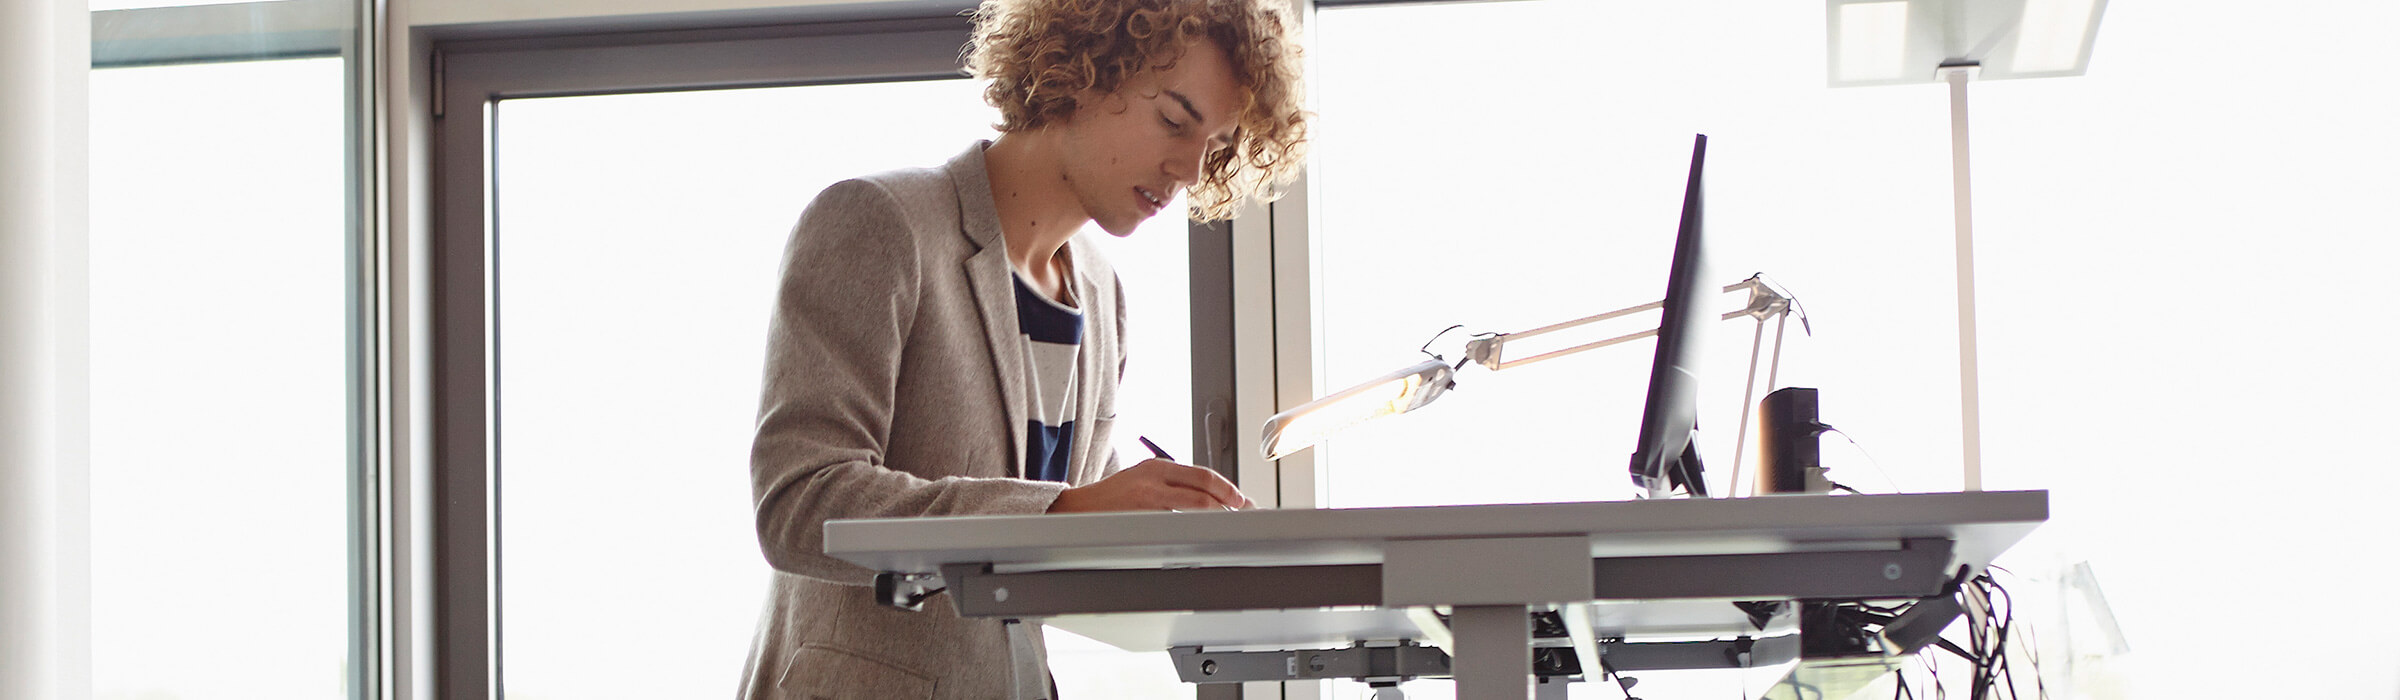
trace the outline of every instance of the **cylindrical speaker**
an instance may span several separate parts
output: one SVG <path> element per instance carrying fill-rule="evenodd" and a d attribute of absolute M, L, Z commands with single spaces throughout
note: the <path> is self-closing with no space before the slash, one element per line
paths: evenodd
<path fill-rule="evenodd" d="M 1758 493 L 1822 493 L 1830 490 L 1821 470 L 1818 437 L 1825 429 L 1819 421 L 1818 392 L 1813 388 L 1790 387 L 1771 392 L 1760 402 L 1760 457 L 1757 477 Z"/>

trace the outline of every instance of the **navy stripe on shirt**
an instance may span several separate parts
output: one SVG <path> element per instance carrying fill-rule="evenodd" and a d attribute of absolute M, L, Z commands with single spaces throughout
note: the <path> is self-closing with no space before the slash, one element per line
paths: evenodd
<path fill-rule="evenodd" d="M 1072 420 L 1060 426 L 1046 426 L 1037 421 L 1028 421 L 1027 464 L 1027 479 L 1068 482 L 1069 455 L 1076 425 Z"/>
<path fill-rule="evenodd" d="M 1060 308 L 1057 303 L 1038 294 L 1020 276 L 1014 285 L 1020 330 L 1034 342 L 1079 345 L 1083 332 L 1083 320 L 1081 314 Z"/>

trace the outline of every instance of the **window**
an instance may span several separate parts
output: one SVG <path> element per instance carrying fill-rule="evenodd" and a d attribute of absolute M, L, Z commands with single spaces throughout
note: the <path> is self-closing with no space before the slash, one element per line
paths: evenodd
<path fill-rule="evenodd" d="M 347 39 L 356 7 L 317 2 L 308 13 L 265 4 L 96 11 L 90 95 L 92 697 L 174 700 L 364 698 L 373 693 L 372 638 L 371 460 L 364 350 L 371 327 L 360 301 L 367 292 L 358 197 L 353 70 Z M 304 25 L 316 31 L 304 37 L 267 31 Z"/>
<path fill-rule="evenodd" d="M 1888 345 L 1862 355 L 1876 361 L 1875 383 L 1856 392 L 1955 386 L 1948 354 L 1897 350 L 1941 345 L 1950 330 L 1917 320 L 1945 313 L 1946 237 L 1856 261 L 1875 239 L 1829 239 L 1784 223 L 1815 212 L 1837 213 L 1860 228 L 1946 223 L 1946 178 L 1913 178 L 1888 163 L 1919 144 L 1878 144 L 1877 134 L 1921 117 L 1927 137 L 1942 137 L 1941 101 L 1910 109 L 1911 94 L 1828 93 L 1808 60 L 1760 68 L 1759 53 L 1821 51 L 1822 34 L 1805 31 L 1812 8 L 1787 7 L 1730 30 L 1699 8 L 1533 2 L 1331 9 L 1319 13 L 1319 85 L 1324 135 L 1315 173 L 1320 188 L 1325 386 L 1334 389 L 1414 362 L 1415 349 L 1451 324 L 1464 324 L 1430 348 L 1455 361 L 1468 333 L 1520 331 L 1662 298 L 1694 132 L 1710 133 L 1708 238 L 1720 285 L 1763 269 L 1797 290 L 1813 310 L 1848 302 L 1852 287 L 1820 283 L 1819 276 L 1867 282 L 1855 269 L 1880 269 L 1872 289 L 1905 284 L 1934 293 L 1875 301 L 1874 329 Z M 1366 425 L 1331 442 L 1326 451 L 1330 506 L 1623 499 L 1633 491 L 1625 473 L 1646 384 L 1650 343 L 1643 341 L 1493 373 L 1476 366 L 1462 370 L 1457 393 L 1406 419 Z M 1723 380 L 1704 383 L 1702 429 L 1716 492 L 1725 490 L 1751 329 L 1744 322 L 1712 324 L 1709 367 Z M 1819 369 L 1797 322 L 1790 325 L 1783 381 L 1805 385 Z M 1927 395 L 1913 413 L 1953 411 L 1947 418 L 1909 416 L 1907 434 L 1955 433 L 1955 404 Z M 1794 169 L 1834 169 L 1838 189 L 1791 187 Z M 1591 327 L 1589 340 L 1656 325 L 1655 313 Z M 1493 65 L 1588 65 L 1572 80 L 1548 71 L 1494 71 Z M 1458 86 L 1450 99 L 1422 100 L 1404 86 L 1427 83 Z M 1929 195 L 1897 209 L 1881 203 L 1888 193 L 1919 190 Z M 1650 32 L 1691 34 L 1666 48 L 1642 36 Z M 1457 51 L 1407 51 L 1438 38 Z"/>
<path fill-rule="evenodd" d="M 2258 593 L 2376 575 L 2324 534 L 2392 530 L 2379 499 L 2399 485 L 2376 435 L 2400 416 L 2362 388 L 2396 385 L 2384 340 L 2348 315 L 2377 290 L 2381 264 L 2397 252 L 2381 203 L 2395 188 L 2390 100 L 2363 96 L 2335 66 L 2355 64 L 2395 10 L 2358 3 L 2266 14 L 2230 2 L 2109 6 L 2086 77 L 1977 83 L 1972 91 L 1985 488 L 2050 490 L 2053 519 L 2001 562 L 2024 576 L 2025 597 L 2054 597 L 2060 571 L 2090 561 L 2136 656 L 2101 656 L 2099 640 L 2062 632 L 2088 622 L 2055 607 L 2041 613 L 2051 687 L 2126 687 L 2129 698 L 2206 695 L 2216 676 L 2207 649 L 2223 618 L 2191 614 Z M 1521 330 L 1660 298 L 1691 133 L 1710 134 L 1708 236 L 1723 283 L 1763 270 L 1791 288 L 1812 314 L 1813 338 L 1792 323 L 1779 384 L 1821 388 L 1824 418 L 1865 447 L 1828 435 L 1822 452 L 1836 479 L 1868 492 L 1955 490 L 1960 462 L 1946 99 L 1942 85 L 1826 89 L 1822 6 L 1806 3 L 1639 4 L 1540 1 L 1325 9 L 1316 14 L 1314 56 L 1322 135 L 1313 163 L 1323 388 L 1333 390 L 1415 361 L 1416 347 L 1450 324 L 1466 324 L 1431 347 L 1456 361 L 1463 332 Z M 1625 474 L 1651 347 L 1641 342 L 1495 373 L 1466 367 L 1454 393 L 1415 413 L 1358 428 L 1320 448 L 1329 506 L 1628 498 Z M 1730 471 L 1750 325 L 1719 323 L 1700 415 L 1713 488 L 1722 491 Z M 2388 670 L 2313 659 L 2283 694 L 2383 696 L 2400 683 Z M 2322 639 L 2342 634 L 2334 617 L 2279 621 L 2277 633 Z"/>
<path fill-rule="evenodd" d="M 543 71 L 544 51 L 451 58 L 462 82 L 496 75 L 491 125 L 493 354 L 495 370 L 499 649 L 501 684 L 511 698 L 650 698 L 733 686 L 742 668 L 771 573 L 757 552 L 748 469 L 765 339 L 783 247 L 803 206 L 837 179 L 897 168 L 939 164 L 993 131 L 976 82 L 954 79 L 830 79 L 810 71 L 843 70 L 823 63 L 767 79 L 796 86 L 687 90 L 639 76 Z M 1178 203 L 1125 240 L 1093 232 L 1121 274 L 1134 312 L 1120 421 L 1127 456 L 1145 455 L 1134 436 L 1146 434 L 1171 450 L 1188 449 L 1191 417 L 1185 224 Z M 1054 666 L 1061 688 L 1084 695 L 1188 696 L 1162 651 L 1136 655 L 1053 629 Z M 682 47 L 629 47 L 688 85 L 722 84 L 706 59 L 683 61 Z M 543 81 L 574 82 L 595 95 L 510 98 L 511 92 L 556 92 Z M 957 53 L 953 42 L 930 56 L 946 65 Z M 588 673 L 596 664 L 621 670 L 602 678 Z"/>

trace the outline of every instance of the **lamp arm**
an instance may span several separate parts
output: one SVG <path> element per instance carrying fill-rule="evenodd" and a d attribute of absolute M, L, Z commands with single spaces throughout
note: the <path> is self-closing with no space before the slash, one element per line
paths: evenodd
<path fill-rule="evenodd" d="M 1505 359 L 1503 353 L 1507 342 L 1539 336 L 1638 313 L 1663 308 L 1664 301 L 1656 301 L 1519 332 L 1499 334 L 1470 341 L 1465 348 L 1466 358 L 1491 370 L 1502 370 L 1595 349 L 1655 336 L 1658 331 L 1653 328 L 1519 359 Z M 1720 320 L 1748 317 L 1762 321 L 1790 312 L 1793 300 L 1789 295 L 1765 282 L 1762 275 L 1754 275 L 1749 278 L 1723 287 L 1720 291 L 1726 294 L 1747 289 L 1750 295 L 1743 308 L 1721 314 Z"/>

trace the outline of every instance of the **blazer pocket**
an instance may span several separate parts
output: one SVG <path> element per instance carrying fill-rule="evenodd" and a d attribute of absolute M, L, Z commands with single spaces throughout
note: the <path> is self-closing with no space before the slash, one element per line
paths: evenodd
<path fill-rule="evenodd" d="M 778 685 L 779 695 L 797 700 L 845 700 L 932 699 L 937 684 L 931 677 L 903 667 L 836 648 L 815 644 L 803 644 L 794 655 Z"/>

